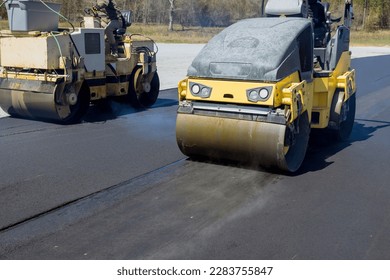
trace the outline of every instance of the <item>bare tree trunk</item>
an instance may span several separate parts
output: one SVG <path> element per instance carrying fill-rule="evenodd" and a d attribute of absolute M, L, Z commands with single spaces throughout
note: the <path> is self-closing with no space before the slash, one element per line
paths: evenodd
<path fill-rule="evenodd" d="M 365 0 L 364 5 L 363 20 L 362 28 L 365 29 L 366 19 L 367 7 L 368 7 L 367 3 L 368 4 L 367 2 L 369 1 Z"/>
<path fill-rule="evenodd" d="M 173 20 L 175 5 L 174 7 L 175 1 L 176 0 L 169 0 L 170 5 L 169 12 L 169 25 L 168 29 L 169 31 L 173 31 Z"/>
<path fill-rule="evenodd" d="M 147 24 L 148 23 L 149 9 L 149 1 L 145 0 L 144 2 L 143 9 L 143 24 Z"/>

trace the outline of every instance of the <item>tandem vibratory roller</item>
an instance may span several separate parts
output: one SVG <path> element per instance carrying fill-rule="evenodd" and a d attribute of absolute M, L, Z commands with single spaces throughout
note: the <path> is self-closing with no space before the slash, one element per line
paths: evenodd
<path fill-rule="evenodd" d="M 120 20 L 123 25 L 114 31 L 115 41 L 117 45 L 118 53 L 114 57 L 110 52 L 110 46 L 105 37 L 105 31 L 98 13 L 93 9 L 85 9 L 85 17 L 77 29 L 68 21 L 72 28 L 64 29 L 59 29 L 59 17 L 66 19 L 59 13 L 61 5 L 37 0 L 32 1 L 22 0 L 9 0 L 1 2 L 5 5 L 8 14 L 9 30 L 3 30 L 0 34 L 0 107 L 11 116 L 40 119 L 65 124 L 77 123 L 81 120 L 91 104 L 95 104 L 110 98 L 121 98 L 136 107 L 148 107 L 153 105 L 158 97 L 160 84 L 156 64 L 157 47 L 153 40 L 138 34 L 127 34 L 125 29 L 131 25 L 131 11 L 122 11 Z"/>
<path fill-rule="evenodd" d="M 332 139 L 344 140 L 349 137 L 354 123 L 356 102 L 356 94 L 355 71 L 350 67 L 351 55 L 349 48 L 351 13 L 346 7 L 344 22 L 336 28 L 332 37 L 330 25 L 342 19 L 332 19 L 329 10 L 329 4 L 322 2 L 302 0 L 269 0 L 265 8 L 266 17 L 242 20 L 230 26 L 214 37 L 200 52 L 189 67 L 187 77 L 179 83 L 178 89 L 179 105 L 177 114 L 176 137 L 179 148 L 186 156 L 239 161 L 290 172 L 297 172 L 304 160 L 311 131 L 315 130 L 333 135 Z"/>

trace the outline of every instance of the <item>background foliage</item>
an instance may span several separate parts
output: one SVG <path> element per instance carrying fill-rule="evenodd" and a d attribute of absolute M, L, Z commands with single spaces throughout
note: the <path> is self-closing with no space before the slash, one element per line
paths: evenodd
<path fill-rule="evenodd" d="M 175 24 L 179 24 L 182 28 L 190 26 L 213 27 L 223 27 L 231 24 L 240 19 L 260 16 L 261 12 L 261 0 L 174 0 L 173 21 Z M 370 30 L 383 29 L 390 29 L 390 0 L 354 0 L 355 22 L 354 27 Z M 120 9 L 133 11 L 133 21 L 146 24 L 162 24 L 168 26 L 169 22 L 170 4 L 170 0 L 115 0 Z M 62 3 L 62 13 L 72 21 L 77 21 L 82 17 L 84 8 L 90 6 L 97 1 L 89 0 L 48 0 L 52 2 Z M 331 4 L 331 10 L 335 16 L 342 14 L 344 0 L 328 0 Z M 6 18 L 6 13 L 4 7 L 2 7 L 1 15 Z"/>

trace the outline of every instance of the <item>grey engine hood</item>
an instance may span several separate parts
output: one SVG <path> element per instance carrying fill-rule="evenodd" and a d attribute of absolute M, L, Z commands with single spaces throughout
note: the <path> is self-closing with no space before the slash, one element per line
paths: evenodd
<path fill-rule="evenodd" d="M 225 29 L 213 38 L 209 42 L 201 51 L 194 60 L 188 70 L 188 76 L 193 77 L 248 80 L 261 81 L 278 81 L 300 69 L 300 65 L 298 45 L 296 38 L 305 29 L 311 24 L 308 19 L 298 18 L 255 18 L 240 21 Z"/>

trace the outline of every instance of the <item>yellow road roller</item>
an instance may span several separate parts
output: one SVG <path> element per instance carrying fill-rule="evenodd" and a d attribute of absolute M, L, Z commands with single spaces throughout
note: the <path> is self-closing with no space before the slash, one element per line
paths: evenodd
<path fill-rule="evenodd" d="M 122 12 L 123 26 L 114 32 L 118 46 L 119 56 L 111 56 L 109 44 L 105 41 L 105 30 L 101 27 L 99 17 L 89 9 L 85 9 L 86 15 L 78 28 L 58 29 L 60 5 L 43 1 L 15 0 L 4 1 L 8 14 L 9 30 L 0 31 L 0 107 L 11 116 L 42 119 L 67 124 L 79 122 L 87 111 L 91 103 L 97 103 L 112 97 L 124 99 L 136 107 L 149 107 L 156 102 L 159 92 L 159 78 L 157 73 L 155 44 L 151 39 L 136 35 L 126 34 L 126 27 L 130 26 L 130 12 Z"/>
<path fill-rule="evenodd" d="M 226 159 L 294 172 L 300 168 L 305 156 L 311 129 L 333 134 L 339 140 L 347 139 L 354 125 L 356 97 L 355 71 L 350 67 L 351 55 L 349 48 L 350 31 L 347 25 L 340 25 L 336 29 L 332 38 L 330 25 L 337 20 L 332 19 L 327 4 L 318 2 L 323 8 L 325 21 L 318 28 L 313 18 L 319 11 L 313 12 L 307 1 L 269 0 L 265 9 L 266 17 L 242 20 L 225 29 L 209 41 L 193 61 L 188 70 L 188 77 L 178 83 L 179 104 L 177 116 L 176 131 L 177 144 L 182 152 L 189 157 L 204 157 L 214 159 Z"/>

